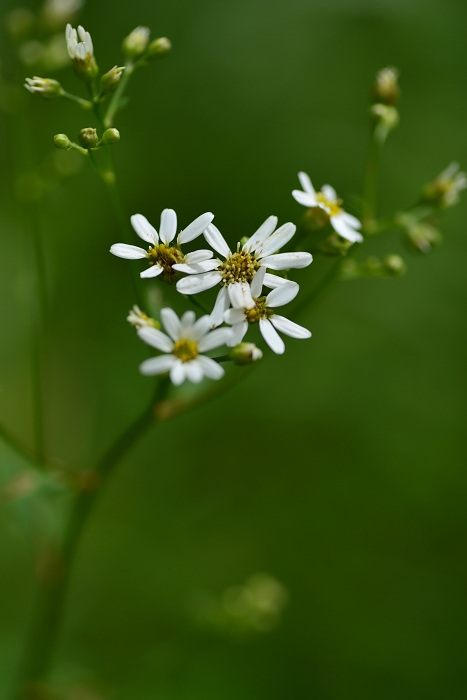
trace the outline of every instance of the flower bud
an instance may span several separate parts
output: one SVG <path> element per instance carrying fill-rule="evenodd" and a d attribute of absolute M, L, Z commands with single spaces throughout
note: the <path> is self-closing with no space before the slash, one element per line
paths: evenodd
<path fill-rule="evenodd" d="M 376 122 L 375 134 L 381 143 L 384 142 L 390 132 L 395 128 L 396 128 L 399 122 L 399 114 L 397 108 L 379 103 L 373 105 L 370 111 L 371 115 Z"/>
<path fill-rule="evenodd" d="M 243 342 L 234 347 L 229 354 L 230 359 L 234 361 L 238 365 L 245 365 L 250 364 L 262 358 L 264 353 L 253 343 Z"/>
<path fill-rule="evenodd" d="M 54 136 L 54 143 L 56 147 L 62 150 L 70 150 L 72 147 L 72 142 L 71 142 L 66 134 L 58 134 Z"/>
<path fill-rule="evenodd" d="M 129 314 L 126 320 L 137 330 L 144 326 L 160 329 L 160 323 L 156 320 L 148 316 L 135 304 L 129 312 Z"/>
<path fill-rule="evenodd" d="M 422 221 L 407 227 L 406 232 L 407 241 L 412 248 L 419 252 L 426 254 L 432 251 L 432 249 L 441 243 L 443 238 L 440 231 L 426 221 Z"/>
<path fill-rule="evenodd" d="M 110 93 L 116 90 L 121 79 L 125 67 L 114 66 L 111 70 L 104 74 L 101 78 L 101 91 L 102 95 Z"/>
<path fill-rule="evenodd" d="M 78 138 L 79 142 L 83 148 L 89 149 L 94 148 L 97 144 L 99 139 L 97 133 L 96 129 L 89 127 L 81 130 Z"/>
<path fill-rule="evenodd" d="M 150 28 L 139 26 L 128 35 L 124 40 L 122 46 L 123 53 L 128 59 L 133 60 L 138 58 L 144 54 L 148 46 L 150 33 Z"/>
<path fill-rule="evenodd" d="M 120 140 L 120 135 L 119 131 L 115 128 L 108 128 L 104 133 L 100 142 L 99 141 L 100 145 L 110 145 L 116 143 Z"/>
<path fill-rule="evenodd" d="M 404 275 L 407 271 L 407 267 L 405 262 L 400 256 L 395 254 L 387 255 L 383 260 L 383 274 L 385 273 L 389 276 L 398 277 Z"/>
<path fill-rule="evenodd" d="M 424 187 L 421 196 L 422 201 L 427 202 L 435 206 L 442 208 L 452 206 L 458 203 L 459 199 L 459 194 L 463 189 L 467 188 L 467 175 L 463 172 L 459 171 L 459 163 L 453 162 L 441 173 Z"/>
<path fill-rule="evenodd" d="M 24 86 L 27 90 L 33 94 L 36 93 L 46 99 L 52 99 L 63 96 L 64 91 L 59 82 L 53 79 L 46 79 L 35 76 L 32 78 L 26 78 L 26 82 Z"/>
<path fill-rule="evenodd" d="M 391 106 L 397 105 L 400 97 L 400 88 L 398 84 L 398 70 L 392 67 L 386 67 L 377 73 L 375 82 L 372 87 L 372 97 L 375 102 Z"/>
<path fill-rule="evenodd" d="M 165 37 L 161 37 L 156 39 L 155 39 L 149 44 L 146 56 L 147 60 L 156 60 L 164 57 L 171 51 L 172 45 L 169 39 Z"/>

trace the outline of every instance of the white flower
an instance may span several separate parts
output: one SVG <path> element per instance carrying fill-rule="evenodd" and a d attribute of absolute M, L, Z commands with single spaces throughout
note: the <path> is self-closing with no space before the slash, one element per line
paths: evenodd
<path fill-rule="evenodd" d="M 352 242 L 363 242 L 363 237 L 359 231 L 361 224 L 357 218 L 347 213 L 341 208 L 342 200 L 338 199 L 336 192 L 330 185 L 324 185 L 321 192 L 316 192 L 308 175 L 301 171 L 298 176 L 304 191 L 298 190 L 294 190 L 292 194 L 296 201 L 304 206 L 311 208 L 319 207 L 328 215 L 332 226 L 338 235 Z"/>
<path fill-rule="evenodd" d="M 144 326 L 156 328 L 160 328 L 160 324 L 152 318 L 148 316 L 136 305 L 134 305 L 131 310 L 130 310 L 126 320 L 133 326 L 138 329 Z"/>
<path fill-rule="evenodd" d="M 171 282 L 178 272 L 200 273 L 213 269 L 219 263 L 212 261 L 213 253 L 209 250 L 199 250 L 184 255 L 179 245 L 192 241 L 204 231 L 214 218 L 213 214 L 209 212 L 203 214 L 196 219 L 179 234 L 176 244 L 172 243 L 175 237 L 177 229 L 177 217 L 175 211 L 171 209 L 164 209 L 161 215 L 159 234 L 143 215 L 137 214 L 131 217 L 132 227 L 140 238 L 150 244 L 148 251 L 138 246 L 123 244 L 113 244 L 109 251 L 117 257 L 129 259 L 148 259 L 150 267 L 139 274 L 143 278 L 157 277 L 163 273 L 165 281 Z"/>
<path fill-rule="evenodd" d="M 71 17 L 80 9 L 83 4 L 82 0 L 46 0 L 43 7 L 43 14 L 48 23 L 54 25 L 58 25 Z"/>
<path fill-rule="evenodd" d="M 239 243 L 236 252 L 232 252 L 219 230 L 212 223 L 204 233 L 206 240 L 225 260 L 218 259 L 210 271 L 200 274 L 187 270 L 181 270 L 193 276 L 183 278 L 177 282 L 177 290 L 184 294 L 194 294 L 211 288 L 219 284 L 223 285 L 217 296 L 215 307 L 211 315 L 213 327 L 222 323 L 224 313 L 230 305 L 237 307 L 254 308 L 254 303 L 250 290 L 250 284 L 259 268 L 278 270 L 307 267 L 312 261 L 311 253 L 297 252 L 277 253 L 294 235 L 296 228 L 293 223 L 286 223 L 275 231 L 278 217 L 270 216 L 241 248 Z M 264 285 L 273 288 L 281 285 L 286 281 L 276 275 L 265 274 Z"/>
<path fill-rule="evenodd" d="M 94 56 L 92 39 L 88 31 L 87 33 L 82 26 L 78 26 L 77 30 L 73 28 L 70 24 L 67 24 L 66 29 L 66 40 L 68 53 L 72 61 L 89 61 Z M 79 35 L 80 42 L 78 42 L 78 37 Z"/>
<path fill-rule="evenodd" d="M 51 99 L 62 96 L 64 92 L 59 82 L 53 79 L 42 78 L 38 76 L 34 76 L 33 78 L 26 78 L 24 86 L 27 90 L 33 94 L 36 93 L 47 99 Z"/>
<path fill-rule="evenodd" d="M 203 316 L 197 320 L 194 311 L 186 311 L 180 320 L 171 308 L 163 308 L 161 312 L 162 323 L 167 331 L 168 335 L 154 328 L 143 327 L 136 331 L 142 340 L 165 354 L 144 361 L 140 366 L 141 373 L 145 375 L 153 375 L 170 372 L 171 381 L 176 385 L 180 385 L 187 379 L 194 383 L 200 382 L 204 376 L 217 380 L 222 378 L 225 370 L 213 359 L 201 354 L 226 344 L 230 341 L 232 333 L 231 329 L 227 327 L 211 330 L 210 316 Z"/>
<path fill-rule="evenodd" d="M 258 270 L 251 284 L 251 294 L 254 300 L 254 307 L 238 307 L 227 310 L 224 314 L 224 321 L 232 326 L 233 335 L 230 343 L 235 346 L 242 341 L 248 329 L 248 324 L 258 322 L 261 334 L 268 345 L 276 354 L 282 354 L 285 350 L 284 342 L 278 334 L 277 330 L 293 338 L 304 339 L 311 337 L 311 333 L 305 328 L 275 313 L 273 309 L 286 304 L 293 300 L 299 292 L 299 286 L 295 282 L 289 281 L 274 289 L 265 297 L 261 297 L 261 293 L 265 275 L 265 268 L 263 267 Z"/>
<path fill-rule="evenodd" d="M 457 162 L 453 162 L 430 183 L 426 186 L 424 192 L 425 198 L 436 203 L 446 207 L 452 206 L 458 203 L 459 199 L 459 194 L 462 190 L 467 188 L 467 178 L 466 173 L 460 171 L 460 167 Z"/>

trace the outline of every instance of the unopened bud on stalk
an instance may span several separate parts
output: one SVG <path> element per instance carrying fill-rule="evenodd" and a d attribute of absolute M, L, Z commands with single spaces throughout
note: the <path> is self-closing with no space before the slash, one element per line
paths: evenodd
<path fill-rule="evenodd" d="M 398 82 L 398 77 L 399 73 L 397 69 L 393 67 L 386 67 L 377 73 L 375 82 L 372 87 L 372 97 L 375 102 L 391 106 L 397 105 L 400 97 L 400 88 Z"/>
<path fill-rule="evenodd" d="M 376 121 L 375 134 L 381 143 L 384 142 L 390 132 L 391 131 L 396 128 L 399 122 L 399 114 L 397 108 L 379 103 L 373 105 L 370 110 L 372 118 Z"/>
<path fill-rule="evenodd" d="M 120 140 L 120 135 L 119 131 L 115 128 L 108 128 L 104 133 L 98 145 L 110 145 L 116 143 Z"/>
<path fill-rule="evenodd" d="M 150 317 L 146 314 L 135 304 L 130 311 L 128 316 L 126 320 L 137 330 L 140 328 L 145 326 L 160 329 L 160 323 L 156 320 Z"/>
<path fill-rule="evenodd" d="M 163 58 L 171 51 L 172 45 L 169 39 L 165 37 L 161 37 L 156 39 L 155 39 L 149 44 L 146 56 L 147 60 L 155 60 Z"/>
<path fill-rule="evenodd" d="M 453 162 L 441 173 L 424 187 L 421 197 L 422 201 L 427 202 L 441 208 L 452 206 L 458 203 L 459 199 L 459 194 L 462 190 L 467 188 L 467 175 L 459 170 L 459 163 Z"/>
<path fill-rule="evenodd" d="M 397 277 L 404 275 L 407 271 L 407 267 L 405 262 L 400 256 L 395 254 L 387 255 L 383 260 L 383 265 L 384 271 L 388 276 L 392 276 Z"/>
<path fill-rule="evenodd" d="M 233 348 L 229 353 L 230 359 L 234 361 L 238 365 L 245 365 L 250 364 L 262 358 L 264 353 L 253 343 L 243 342 Z"/>
<path fill-rule="evenodd" d="M 86 31 L 82 26 L 78 26 L 77 30 L 73 28 L 70 24 L 67 24 L 66 31 L 66 36 L 67 48 L 69 56 L 72 61 L 76 73 L 84 82 L 89 82 L 96 78 L 99 71 L 94 55 L 93 44 L 90 33 Z"/>
<path fill-rule="evenodd" d="M 63 150 L 71 150 L 72 148 L 72 143 L 66 134 L 58 134 L 54 136 L 54 143 L 57 148 Z"/>
<path fill-rule="evenodd" d="M 148 46 L 149 41 L 150 31 L 148 27 L 139 26 L 130 33 L 123 41 L 122 48 L 124 55 L 131 60 L 135 60 L 144 54 Z"/>
<path fill-rule="evenodd" d="M 94 148 L 97 144 L 99 139 L 97 133 L 96 129 L 89 127 L 81 130 L 78 138 L 79 142 L 83 148 L 89 149 Z"/>
<path fill-rule="evenodd" d="M 48 79 L 35 76 L 32 78 L 27 78 L 24 87 L 33 94 L 37 94 L 46 99 L 53 99 L 64 95 L 64 91 L 59 82 L 53 79 Z"/>
<path fill-rule="evenodd" d="M 111 70 L 104 74 L 101 78 L 101 91 L 102 95 L 110 93 L 116 90 L 121 79 L 123 71 L 125 70 L 125 67 L 114 66 Z"/>
<path fill-rule="evenodd" d="M 441 244 L 443 238 L 441 232 L 436 228 L 427 222 L 423 221 L 407 227 L 406 231 L 407 241 L 411 247 L 419 252 L 426 254 L 431 252 L 433 248 Z"/>

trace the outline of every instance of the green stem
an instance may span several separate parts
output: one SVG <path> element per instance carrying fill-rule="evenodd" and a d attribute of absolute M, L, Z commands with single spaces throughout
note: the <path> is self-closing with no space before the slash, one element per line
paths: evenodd
<path fill-rule="evenodd" d="M 370 144 L 366 167 L 364 183 L 362 219 L 362 225 L 363 233 L 368 235 L 374 233 L 377 190 L 377 184 L 379 164 L 382 144 L 377 134 L 377 129 L 373 128 L 371 136 Z"/>
<path fill-rule="evenodd" d="M 108 128 L 112 127 L 114 122 L 115 116 L 119 109 L 122 98 L 130 78 L 134 71 L 134 67 L 132 63 L 128 63 L 125 68 L 117 88 L 109 104 L 104 120 L 105 127 Z"/>
<path fill-rule="evenodd" d="M 77 96 L 72 94 L 65 91 L 64 91 L 62 95 L 64 98 L 74 102 L 80 105 L 83 109 L 90 110 L 92 109 L 93 105 L 91 101 L 83 99 Z"/>
<path fill-rule="evenodd" d="M 202 303 L 192 295 L 183 295 L 186 300 L 188 301 L 205 315 L 209 315 L 210 313 Z"/>
<path fill-rule="evenodd" d="M 36 607 L 14 700 L 27 700 L 35 698 L 34 688 L 38 682 L 46 679 L 51 663 L 59 631 L 61 618 L 69 580 L 79 542 L 95 503 L 116 466 L 140 437 L 156 421 L 154 409 L 165 398 L 170 385 L 169 377 L 163 377 L 159 381 L 155 395 L 147 407 L 116 440 L 95 466 L 94 471 L 96 475 L 98 488 L 80 492 L 76 499 L 69 518 L 59 558 L 55 556 L 50 560 L 54 563 L 38 583 Z"/>

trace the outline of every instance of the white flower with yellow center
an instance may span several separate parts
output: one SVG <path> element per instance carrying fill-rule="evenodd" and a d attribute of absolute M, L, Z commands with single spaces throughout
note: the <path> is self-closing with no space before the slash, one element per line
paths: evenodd
<path fill-rule="evenodd" d="M 353 243 L 363 241 L 363 237 L 359 231 L 361 227 L 361 222 L 355 217 L 349 214 L 342 209 L 342 200 L 338 199 L 336 192 L 330 185 L 323 185 L 321 192 L 316 192 L 308 175 L 301 171 L 298 176 L 304 191 L 298 190 L 294 190 L 292 194 L 296 201 L 306 207 L 311 208 L 319 208 L 325 212 L 329 218 L 331 225 L 338 235 Z"/>
<path fill-rule="evenodd" d="M 304 252 L 290 252 L 278 254 L 278 250 L 288 243 L 296 231 L 295 225 L 288 222 L 275 231 L 278 217 L 270 216 L 241 248 L 239 243 L 237 249 L 233 253 L 219 230 L 212 223 L 203 234 L 206 240 L 225 260 L 217 259 L 216 264 L 210 271 L 200 274 L 186 270 L 190 276 L 177 281 L 177 290 L 184 294 L 196 294 L 220 284 L 222 287 L 218 294 L 215 306 L 211 315 L 213 326 L 220 325 L 225 311 L 229 306 L 251 308 L 255 306 L 250 290 L 250 285 L 256 273 L 260 268 L 276 270 L 307 267 L 312 261 L 311 253 Z M 264 285 L 274 289 L 286 280 L 275 275 L 265 274 Z"/>
<path fill-rule="evenodd" d="M 83 26 L 78 26 L 77 30 L 73 28 L 70 24 L 67 24 L 66 29 L 66 38 L 68 54 L 72 61 L 79 61 L 84 62 L 89 61 L 94 57 L 93 44 L 90 33 L 84 30 Z"/>
<path fill-rule="evenodd" d="M 230 343 L 234 346 L 242 341 L 248 329 L 249 324 L 258 323 L 262 336 L 271 349 L 278 354 L 284 353 L 285 349 L 284 343 L 277 331 L 294 338 L 302 339 L 311 338 L 311 332 L 307 329 L 274 312 L 274 309 L 290 302 L 295 298 L 299 290 L 299 285 L 292 281 L 288 281 L 274 289 L 266 296 L 261 296 L 265 273 L 265 267 L 258 270 L 251 284 L 251 293 L 254 303 L 254 307 L 232 308 L 224 312 L 224 321 L 232 326 L 233 335 Z"/>
<path fill-rule="evenodd" d="M 161 275 L 169 283 L 173 282 L 178 272 L 187 272 L 191 274 L 197 274 L 211 270 L 217 266 L 218 262 L 212 260 L 213 254 L 211 250 L 199 250 L 187 254 L 183 253 L 180 246 L 193 240 L 203 233 L 215 216 L 208 212 L 197 218 L 179 234 L 176 242 L 174 242 L 177 229 L 177 217 L 175 211 L 171 209 L 164 209 L 161 216 L 159 233 L 142 214 L 136 214 L 131 217 L 132 227 L 140 238 L 149 244 L 148 251 L 138 246 L 119 243 L 111 246 L 110 252 L 118 257 L 129 259 L 147 259 L 150 267 L 139 274 L 143 278 L 149 278 Z"/>
<path fill-rule="evenodd" d="M 170 372 L 170 378 L 173 384 L 180 385 L 187 379 L 194 383 L 198 383 L 205 377 L 216 380 L 221 379 L 224 374 L 224 369 L 213 359 L 201 354 L 231 342 L 232 329 L 225 327 L 211 330 L 211 321 L 209 316 L 202 316 L 197 321 L 194 311 L 187 311 L 180 319 L 172 309 L 164 307 L 161 311 L 161 318 L 168 335 L 156 329 L 145 326 L 137 330 L 138 335 L 144 342 L 165 354 L 144 361 L 140 366 L 141 373 L 145 375 L 154 375 Z"/>

